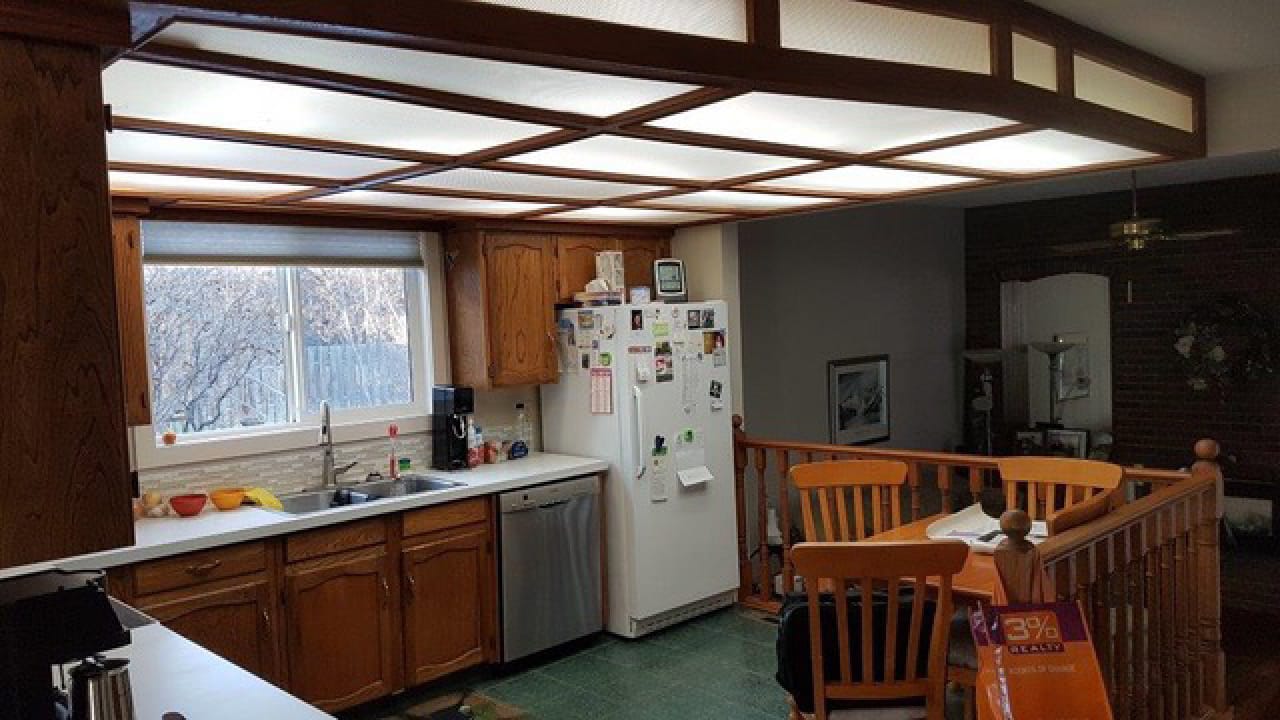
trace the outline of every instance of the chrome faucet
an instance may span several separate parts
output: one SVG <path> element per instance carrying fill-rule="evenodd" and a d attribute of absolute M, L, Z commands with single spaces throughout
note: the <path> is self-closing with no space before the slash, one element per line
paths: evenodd
<path fill-rule="evenodd" d="M 358 463 L 354 462 L 335 468 L 331 422 L 331 412 L 328 400 L 321 403 L 321 419 L 319 435 L 319 441 L 323 448 L 322 475 L 322 481 L 323 487 L 336 487 L 338 483 L 338 477 L 353 468 Z"/>

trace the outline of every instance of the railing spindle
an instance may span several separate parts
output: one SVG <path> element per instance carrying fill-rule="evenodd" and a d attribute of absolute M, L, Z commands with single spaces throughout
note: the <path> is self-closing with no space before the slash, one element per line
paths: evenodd
<path fill-rule="evenodd" d="M 790 468 L 789 453 L 786 449 L 778 449 L 777 454 L 779 469 L 779 485 L 778 500 L 780 519 L 780 528 L 782 547 L 781 569 L 783 580 L 783 594 L 794 592 L 794 569 L 791 559 L 791 498 L 789 472 Z"/>
<path fill-rule="evenodd" d="M 759 598 L 766 602 L 773 599 L 772 576 L 769 566 L 769 559 L 767 513 L 768 498 L 766 474 L 767 464 L 767 454 L 765 448 L 759 446 L 755 453 L 755 464 L 757 479 L 758 561 L 759 575 Z"/>

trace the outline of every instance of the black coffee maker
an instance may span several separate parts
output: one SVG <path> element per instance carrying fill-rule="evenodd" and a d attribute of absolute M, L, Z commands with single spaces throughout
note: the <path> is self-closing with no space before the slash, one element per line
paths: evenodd
<path fill-rule="evenodd" d="M 466 469 L 468 465 L 468 438 L 472 413 L 474 412 L 474 393 L 472 387 L 451 385 L 438 385 L 433 387 L 431 427 L 432 437 L 432 465 L 434 469 L 448 471 Z"/>
<path fill-rule="evenodd" d="M 52 666 L 81 660 L 131 643 L 130 632 L 121 623 L 106 592 L 104 575 L 99 572 L 65 573 L 58 570 L 0 581 L 0 718 L 21 718 L 25 720 L 53 720 L 59 717 L 59 695 L 52 683 Z"/>

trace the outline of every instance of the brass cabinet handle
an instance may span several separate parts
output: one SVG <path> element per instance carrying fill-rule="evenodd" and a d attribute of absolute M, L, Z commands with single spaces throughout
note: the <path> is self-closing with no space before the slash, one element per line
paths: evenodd
<path fill-rule="evenodd" d="M 269 638 L 273 631 L 271 618 L 268 610 L 264 608 L 262 611 L 262 617 L 264 625 L 265 633 Z"/>
<path fill-rule="evenodd" d="M 389 584 L 385 576 L 379 578 L 383 595 L 383 602 L 384 606 L 389 604 L 390 598 L 390 591 Z"/>
<path fill-rule="evenodd" d="M 222 560 L 214 560 L 210 562 L 197 565 L 191 565 L 186 568 L 186 572 L 192 575 L 201 576 L 206 575 L 221 566 Z"/>
<path fill-rule="evenodd" d="M 409 601 L 412 602 L 416 600 L 417 593 L 416 592 L 416 580 L 411 573 L 406 575 L 408 589 L 409 591 Z"/>

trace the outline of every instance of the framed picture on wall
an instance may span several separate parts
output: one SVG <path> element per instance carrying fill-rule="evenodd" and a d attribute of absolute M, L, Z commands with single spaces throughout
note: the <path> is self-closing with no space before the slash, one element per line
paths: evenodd
<path fill-rule="evenodd" d="M 1089 435 L 1088 430 L 1066 429 L 1046 429 L 1044 433 L 1045 440 L 1044 445 L 1045 454 L 1049 455 L 1084 459 L 1088 457 Z"/>
<path fill-rule="evenodd" d="M 853 445 L 887 441 L 890 437 L 889 355 L 877 355 L 837 360 L 828 363 L 829 425 L 831 444 Z"/>

